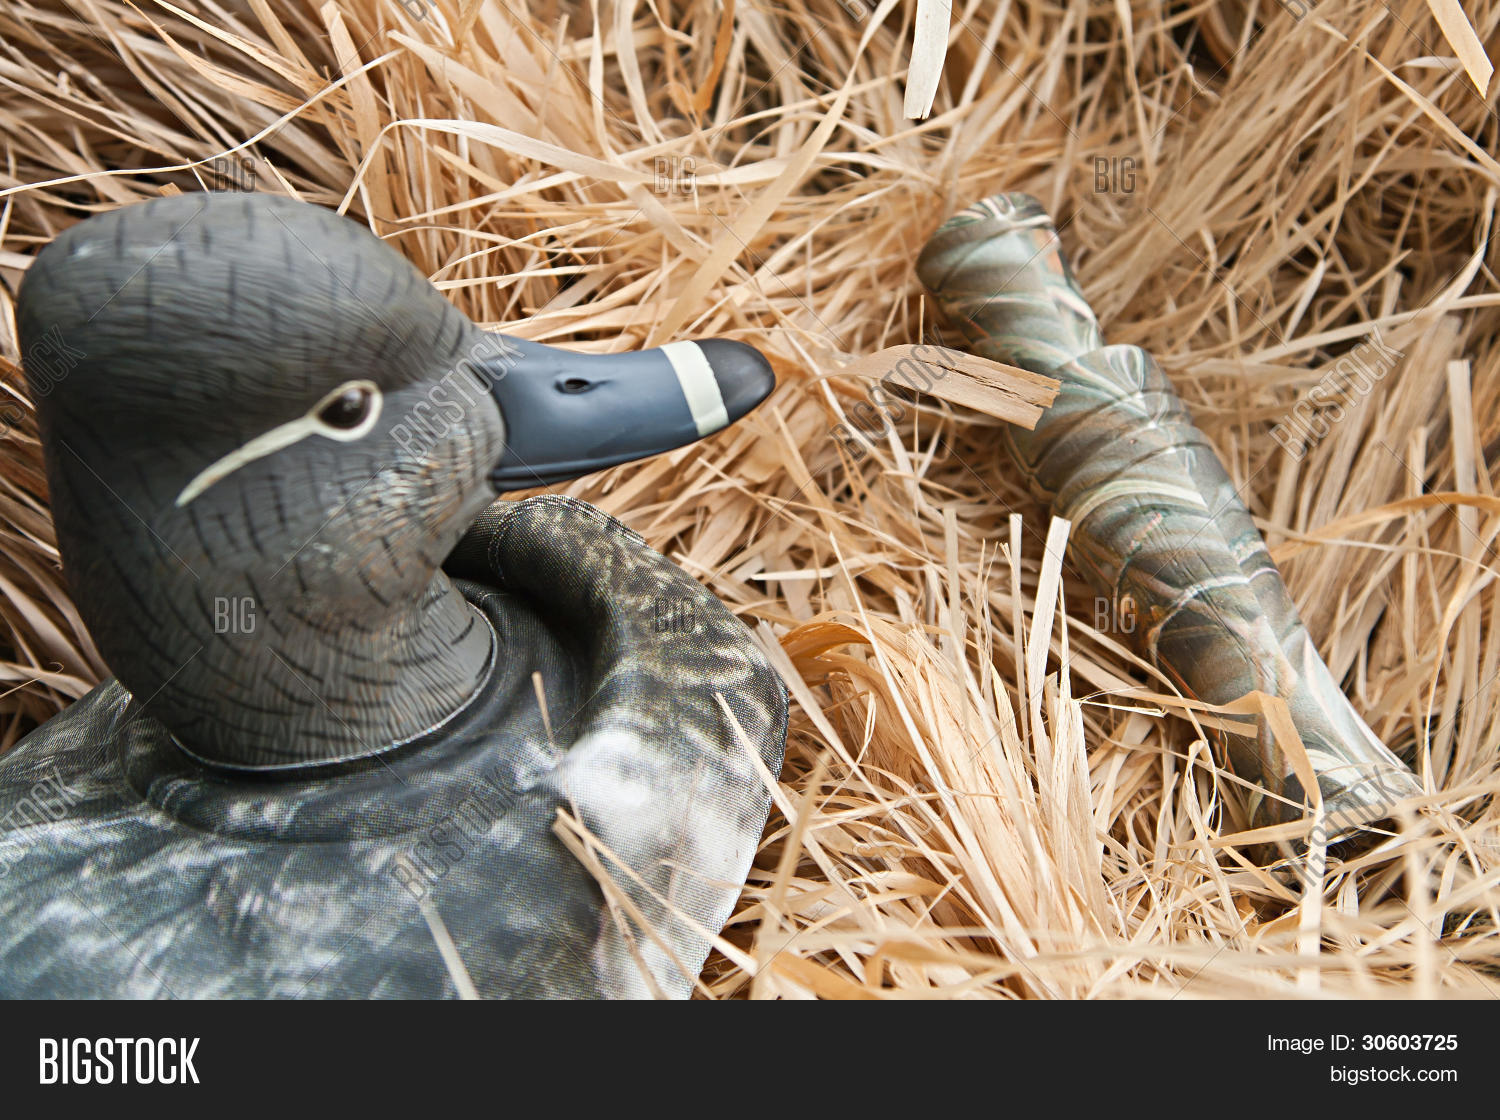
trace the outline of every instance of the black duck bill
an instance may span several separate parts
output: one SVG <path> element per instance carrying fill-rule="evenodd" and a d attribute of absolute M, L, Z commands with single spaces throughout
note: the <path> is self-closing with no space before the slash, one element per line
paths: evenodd
<path fill-rule="evenodd" d="M 601 355 L 582 354 L 515 339 L 505 339 L 503 355 L 473 364 L 473 372 L 491 390 L 508 428 L 505 455 L 490 476 L 498 491 L 555 484 L 609 467 L 679 448 L 727 427 L 759 404 L 774 388 L 774 375 L 766 359 L 750 346 L 731 340 L 678 341 L 651 350 Z"/>

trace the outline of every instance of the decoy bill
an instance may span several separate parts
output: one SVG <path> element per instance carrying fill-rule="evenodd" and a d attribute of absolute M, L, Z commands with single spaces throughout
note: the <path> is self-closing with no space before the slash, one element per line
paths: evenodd
<path fill-rule="evenodd" d="M 0 993 L 11 996 L 589 997 L 687 995 L 742 886 L 770 807 L 765 775 L 779 772 L 786 734 L 786 690 L 747 630 L 706 590 L 624 526 L 584 503 L 557 496 L 497 502 L 497 492 L 548 484 L 678 447 L 732 425 L 770 393 L 775 377 L 758 351 L 728 339 L 676 343 L 636 354 L 582 355 L 481 331 L 401 256 L 358 224 L 315 206 L 259 194 L 188 194 L 119 209 L 74 225 L 36 257 L 18 294 L 20 345 L 36 401 L 64 573 L 82 616 L 115 676 L 0 757 Z M 33 367 L 51 339 L 71 357 L 62 377 Z"/>

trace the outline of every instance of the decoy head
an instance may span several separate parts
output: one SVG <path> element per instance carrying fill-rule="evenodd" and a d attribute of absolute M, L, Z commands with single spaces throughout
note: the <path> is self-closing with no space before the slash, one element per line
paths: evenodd
<path fill-rule="evenodd" d="M 129 690 L 190 752 L 215 765 L 257 769 L 319 765 L 380 751 L 429 731 L 464 705 L 497 657 L 495 636 L 439 571 L 442 561 L 498 491 L 549 484 L 686 444 L 731 424 L 764 399 L 775 383 L 766 359 L 744 344 L 717 339 L 619 355 L 582 355 L 484 332 L 442 297 L 423 275 L 365 228 L 320 207 L 260 194 L 191 194 L 119 209 L 73 226 L 37 257 L 19 290 L 18 315 L 23 364 L 39 414 L 60 549 L 71 591 L 106 661 Z"/>

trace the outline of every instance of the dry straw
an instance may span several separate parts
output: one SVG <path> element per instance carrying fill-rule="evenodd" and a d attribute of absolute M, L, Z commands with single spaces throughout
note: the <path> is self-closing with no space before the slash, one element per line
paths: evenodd
<path fill-rule="evenodd" d="M 611 351 L 693 334 L 737 336 L 773 354 L 781 385 L 767 407 L 708 443 L 568 487 L 625 520 L 727 602 L 770 648 L 795 698 L 787 766 L 774 781 L 776 808 L 742 903 L 699 985 L 710 997 L 1500 995 L 1497 539 L 1500 515 L 1489 464 L 1500 445 L 1500 292 L 1489 242 L 1500 184 L 1495 113 L 1483 94 L 1500 19 L 1494 0 L 1228 0 L 1190 5 L 972 0 L 954 7 L 944 49 L 933 0 L 682 0 L 584 5 L 490 0 L 155 0 L 13 0 L 0 9 L 0 345 L 4 409 L 20 418 L 0 448 L 2 744 L 84 692 L 104 671 L 61 587 L 31 414 L 16 369 L 13 292 L 31 252 L 83 216 L 168 190 L 248 185 L 346 209 L 402 250 L 477 321 L 547 342 Z M 1266 834 L 1245 834 L 1242 783 L 1216 765 L 1211 727 L 1226 716 L 1194 708 L 1140 660 L 1061 558 L 1061 537 L 996 454 L 996 420 L 941 399 L 883 397 L 871 446 L 835 437 L 872 386 L 844 364 L 929 334 L 912 264 L 927 235 L 954 209 L 999 189 L 1036 193 L 1054 213 L 1109 337 L 1157 354 L 1242 487 L 1331 666 L 1375 729 L 1412 760 L 1430 795 L 1379 836 L 1291 874 Z M 1327 430 L 1295 459 L 1271 430 L 1372 329 L 1404 357 L 1369 390 L 1317 402 Z M 630 873 L 566 819 L 558 829 L 607 885 Z M 930 117 L 905 117 L 930 92 Z"/>

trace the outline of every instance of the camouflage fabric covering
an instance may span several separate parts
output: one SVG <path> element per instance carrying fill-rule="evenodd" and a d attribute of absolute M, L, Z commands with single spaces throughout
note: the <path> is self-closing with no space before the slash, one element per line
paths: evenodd
<path fill-rule="evenodd" d="M 493 629 L 500 656 L 478 697 L 437 733 L 384 755 L 296 776 L 232 775 L 205 767 L 180 749 L 144 703 L 111 680 L 24 739 L 0 764 L 0 994 L 14 997 L 452 997 L 467 977 L 481 997 L 685 997 L 739 892 L 768 814 L 769 796 L 753 755 L 774 775 L 780 768 L 786 728 L 785 689 L 744 628 L 713 596 L 619 523 L 581 502 L 551 496 L 491 506 L 465 538 L 447 568 Z M 593 877 L 553 831 L 560 811 L 576 818 L 601 844 L 599 859 L 628 905 L 612 908 Z"/>

